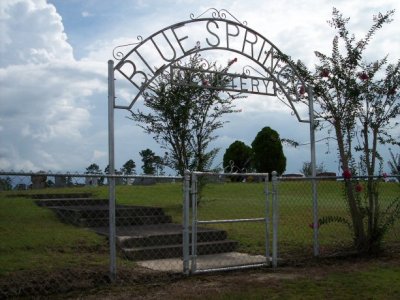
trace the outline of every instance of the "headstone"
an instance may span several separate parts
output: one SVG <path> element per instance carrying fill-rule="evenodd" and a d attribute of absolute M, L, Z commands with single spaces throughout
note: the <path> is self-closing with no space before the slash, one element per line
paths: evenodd
<path fill-rule="evenodd" d="M 334 172 L 322 172 L 315 175 L 318 177 L 332 177 L 330 178 L 324 178 L 320 180 L 336 180 L 336 173 Z"/>
<path fill-rule="evenodd" d="M 98 186 L 98 183 L 100 178 L 98 177 L 92 176 L 94 177 L 85 177 L 85 185 L 88 186 Z"/>
<path fill-rule="evenodd" d="M 124 178 L 120 177 L 116 177 L 115 180 L 115 184 L 118 185 L 122 185 L 124 182 Z M 116 173 L 115 171 L 115 175 L 122 175 L 122 172 L 117 171 Z"/>
<path fill-rule="evenodd" d="M 140 178 L 137 178 L 134 182 L 133 184 L 136 185 L 152 185 L 156 184 L 156 182 L 155 178 L 151 178 L 144 177 Z"/>
<path fill-rule="evenodd" d="M 46 175 L 40 175 L 40 173 L 37 174 L 39 175 L 31 175 L 32 189 L 42 189 L 46 187 L 46 183 L 47 177 Z"/>
<path fill-rule="evenodd" d="M 66 176 L 64 176 L 56 175 L 55 178 L 55 187 L 66 187 L 67 185 L 67 183 Z"/>
<path fill-rule="evenodd" d="M 17 184 L 14 189 L 17 190 L 27 190 L 27 185 L 22 183 L 23 184 Z"/>

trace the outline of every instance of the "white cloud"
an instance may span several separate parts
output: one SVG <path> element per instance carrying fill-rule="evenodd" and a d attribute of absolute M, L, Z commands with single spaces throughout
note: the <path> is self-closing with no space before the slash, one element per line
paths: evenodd
<path fill-rule="evenodd" d="M 106 67 L 92 61 L 74 61 L 72 54 L 72 47 L 68 44 L 61 20 L 54 7 L 43 1 L 34 1 L 8 1 L 3 4 L 1 21 L 5 29 L 1 34 L 7 37 L 7 44 L 1 48 L 0 80 L 1 92 L 1 106 L 0 119 L 2 146 L 0 168 L 15 168 L 63 170 L 76 169 L 91 158 L 91 147 L 88 143 L 90 130 L 98 125 L 92 123 L 92 113 L 99 110 L 99 103 L 95 101 L 106 89 Z"/>
<path fill-rule="evenodd" d="M 67 37 L 65 33 L 61 18 L 56 11 L 55 6 L 47 4 L 45 0 L 22 0 L 18 1 L 4 0 L 0 12 L 0 27 L 2 28 L 0 38 L 2 41 L 0 49 L 0 67 L 18 64 L 35 63 L 45 63 L 55 59 L 66 61 L 73 61 L 72 47 L 67 42 Z"/>
<path fill-rule="evenodd" d="M 85 11 L 84 10 L 81 14 L 83 18 L 84 16 L 84 18 L 93 16 L 94 15 L 89 12 Z"/>

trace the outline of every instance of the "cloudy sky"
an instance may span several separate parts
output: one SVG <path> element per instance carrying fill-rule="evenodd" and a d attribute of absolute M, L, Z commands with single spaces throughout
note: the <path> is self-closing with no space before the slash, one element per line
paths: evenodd
<path fill-rule="evenodd" d="M 346 16 L 350 17 L 351 31 L 361 38 L 372 23 L 372 15 L 396 8 L 395 20 L 378 33 L 369 48 L 368 59 L 374 60 L 390 53 L 389 61 L 396 61 L 400 52 L 400 2 L 396 0 L 371 1 L 367 0 L 340 0 L 336 1 L 316 0 L 221 1 L 165 0 L 118 0 L 112 1 L 88 0 L 0 0 L 0 170 L 21 170 L 82 171 L 91 163 L 98 163 L 103 170 L 107 163 L 107 61 L 112 58 L 112 49 L 119 45 L 136 41 L 138 35 L 146 37 L 167 26 L 189 19 L 191 13 L 198 15 L 211 7 L 228 10 L 241 21 L 247 21 L 249 26 L 271 41 L 285 53 L 304 62 L 311 67 L 315 61 L 314 49 L 329 54 L 334 32 L 325 21 L 331 18 L 332 6 L 336 7 Z M 309 143 L 309 125 L 301 123 L 275 98 L 250 96 L 237 104 L 242 113 L 228 116 L 229 123 L 218 132 L 219 137 L 213 146 L 222 148 L 214 164 L 220 163 L 225 149 L 237 139 L 250 144 L 260 129 L 268 125 L 279 132 L 281 137 L 294 139 L 301 143 Z M 116 150 L 116 163 L 117 169 L 130 158 L 134 159 L 140 172 L 140 160 L 139 151 L 149 147 L 158 154 L 164 153 L 155 142 L 130 120 L 125 117 L 129 115 L 126 110 L 117 110 L 115 118 Z M 309 145 L 294 149 L 285 147 L 288 172 L 298 172 L 303 162 L 309 160 Z M 338 171 L 337 157 L 334 143 L 319 142 L 317 146 L 317 160 L 324 163 L 329 170 Z M 317 133 L 317 140 L 325 136 L 321 133 Z M 229 57 L 225 57 L 221 63 L 226 63 Z"/>

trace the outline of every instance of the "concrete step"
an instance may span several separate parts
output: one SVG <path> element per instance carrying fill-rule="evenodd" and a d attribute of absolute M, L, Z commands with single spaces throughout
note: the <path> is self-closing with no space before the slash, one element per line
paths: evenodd
<path fill-rule="evenodd" d="M 63 215 L 68 216 L 76 216 L 76 218 L 108 218 L 109 214 L 109 209 L 108 205 L 84 205 L 82 206 L 59 206 L 51 207 L 54 211 L 59 212 Z M 132 206 L 131 206 L 117 205 L 115 209 L 116 217 L 155 216 L 165 216 L 163 209 L 159 207 Z"/>
<path fill-rule="evenodd" d="M 122 248 L 122 252 L 124 257 L 131 260 L 141 260 L 158 259 L 178 257 L 182 257 L 183 255 L 182 244 L 176 244 L 174 245 L 169 245 L 146 247 Z M 238 242 L 230 240 L 223 240 L 221 241 L 201 242 L 197 244 L 197 254 L 200 255 L 214 254 L 219 253 L 232 252 L 237 248 Z M 191 246 L 190 249 L 191 252 Z"/>
<path fill-rule="evenodd" d="M 70 198 L 88 198 L 92 196 L 92 193 L 87 193 L 84 192 L 80 193 L 58 193 L 38 194 L 32 194 L 29 196 L 33 199 L 51 199 Z"/>
<path fill-rule="evenodd" d="M 128 228 L 117 228 L 117 243 L 120 248 L 147 247 L 161 245 L 166 245 L 181 244 L 183 239 L 182 236 L 182 225 L 170 223 L 168 224 L 154 225 L 132 226 Z M 197 241 L 200 242 L 215 241 L 227 239 L 227 233 L 223 230 L 208 228 L 198 228 L 198 232 Z M 108 227 L 101 230 L 95 228 L 94 230 L 100 234 L 108 235 Z M 191 233 L 190 238 L 191 240 Z"/>
<path fill-rule="evenodd" d="M 43 199 L 35 200 L 35 202 L 38 206 L 45 207 L 53 207 L 60 206 L 58 207 L 73 206 L 93 206 L 108 205 L 108 199 L 106 198 L 101 199 L 97 198 L 56 198 L 52 199 Z"/>
<path fill-rule="evenodd" d="M 97 217 L 93 215 L 86 216 L 82 216 L 79 211 L 75 212 L 71 212 L 70 210 L 64 209 L 54 209 L 57 215 L 63 222 L 71 224 L 82 227 L 92 227 L 109 226 L 109 220 L 108 216 L 99 216 Z M 116 226 L 128 226 L 135 225 L 154 224 L 158 224 L 169 223 L 172 221 L 170 216 L 164 215 L 136 215 L 132 216 L 126 215 L 117 215 L 115 220 Z"/>
<path fill-rule="evenodd" d="M 123 237 L 117 237 L 117 241 L 118 245 L 122 248 L 145 247 L 164 245 L 182 244 L 183 238 L 182 231 L 175 234 L 165 234 L 136 237 L 127 236 Z M 212 229 L 214 230 L 198 230 L 197 240 L 198 242 L 217 241 L 225 240 L 227 237 L 227 233 L 222 230 Z M 192 235 L 190 233 L 190 240 L 192 239 Z"/>
<path fill-rule="evenodd" d="M 55 206 L 50 208 L 56 212 L 56 214 L 64 219 L 78 220 L 79 219 L 108 219 L 109 215 L 109 209 L 108 205 L 84 205 L 80 206 Z M 117 205 L 115 209 L 115 214 L 116 218 L 131 218 L 147 216 L 156 216 L 165 217 L 163 209 L 159 207 L 135 206 L 131 206 Z M 137 223 L 131 224 L 133 225 Z"/>

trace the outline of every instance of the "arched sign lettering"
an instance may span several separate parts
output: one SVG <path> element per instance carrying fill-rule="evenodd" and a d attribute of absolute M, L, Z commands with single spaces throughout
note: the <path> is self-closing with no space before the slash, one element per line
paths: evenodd
<path fill-rule="evenodd" d="M 247 67 L 243 68 L 242 73 L 229 75 L 233 78 L 231 91 L 277 96 L 286 99 L 299 121 L 304 122 L 309 121 L 300 117 L 294 104 L 305 94 L 305 84 L 295 70 L 285 58 L 286 56 L 270 41 L 254 30 L 248 27 L 246 22 L 240 22 L 225 10 L 210 9 L 198 17 L 191 16 L 190 20 L 175 24 L 158 31 L 145 39 L 138 37 L 139 42 L 135 44 L 119 46 L 114 49 L 113 55 L 115 59 L 119 60 L 114 69 L 133 85 L 132 98 L 129 104 L 121 103 L 116 103 L 114 108 L 126 109 L 130 110 L 146 89 L 158 75 L 169 67 L 176 68 L 174 64 L 183 58 L 197 52 L 222 50 L 238 54 L 250 60 L 258 69 Z M 206 13 L 211 13 L 211 17 L 205 17 Z M 124 48 L 129 50 L 124 52 Z"/>

